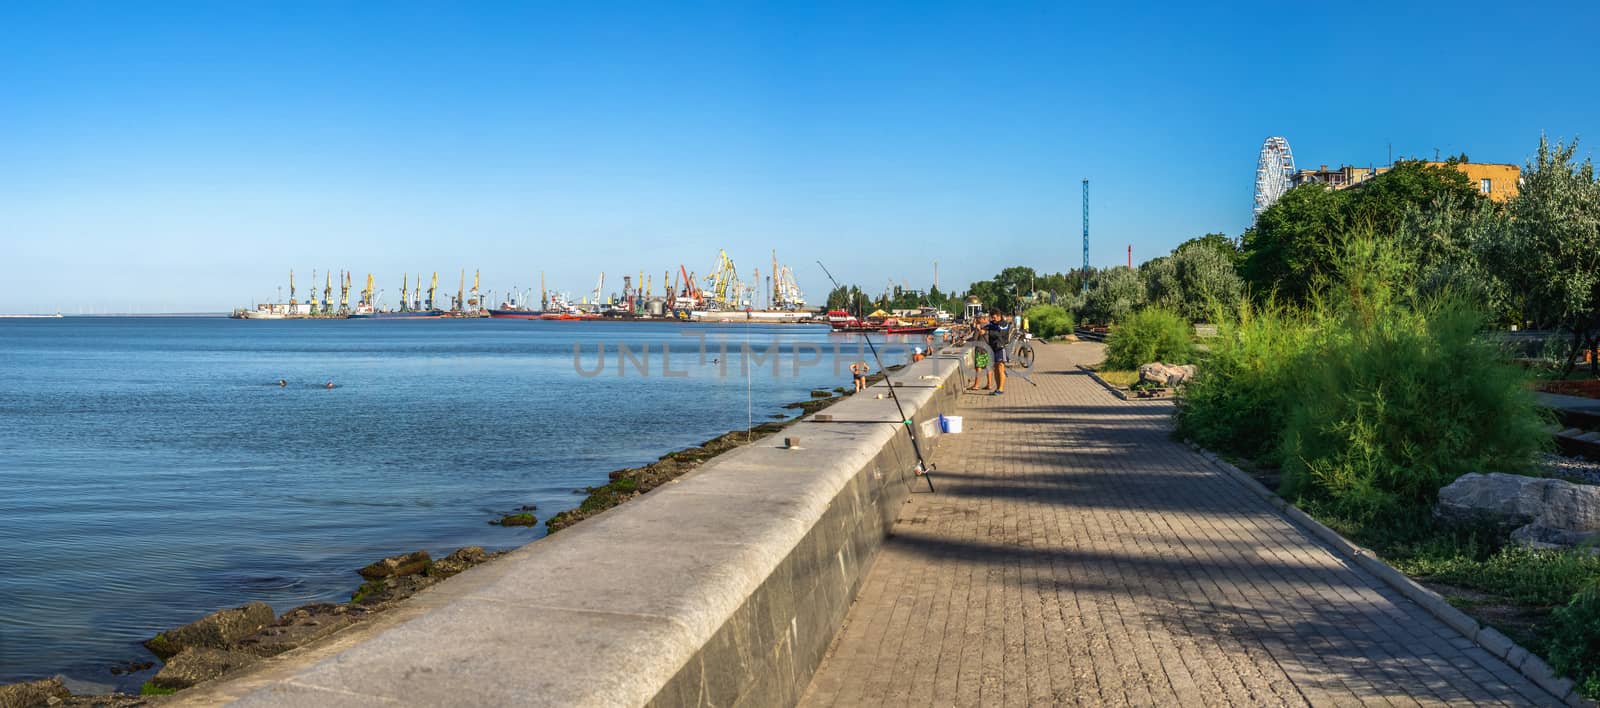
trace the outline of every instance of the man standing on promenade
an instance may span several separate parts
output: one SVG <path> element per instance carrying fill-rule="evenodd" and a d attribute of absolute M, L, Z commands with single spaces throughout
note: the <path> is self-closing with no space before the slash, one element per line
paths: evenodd
<path fill-rule="evenodd" d="M 994 396 L 1004 394 L 1004 388 L 1006 375 L 1005 368 L 1008 358 L 1006 347 L 1009 341 L 1011 330 L 1011 321 L 1002 318 L 998 311 L 990 314 L 990 322 L 983 327 L 986 335 L 988 345 L 993 354 L 992 377 L 995 384 Z"/>

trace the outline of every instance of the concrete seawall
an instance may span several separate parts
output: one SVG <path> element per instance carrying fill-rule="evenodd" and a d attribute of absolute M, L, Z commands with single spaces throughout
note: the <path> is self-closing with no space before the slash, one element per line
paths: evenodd
<path fill-rule="evenodd" d="M 916 457 L 891 399 L 874 397 L 885 383 L 824 410 L 829 422 L 811 417 L 764 441 L 722 455 L 695 472 L 622 506 L 422 592 L 386 617 L 318 645 L 275 657 L 245 675 L 183 693 L 180 704 L 299 705 L 554 705 L 564 706 L 792 705 L 807 688 L 907 495 L 927 488 L 913 474 Z M 954 410 L 964 380 L 956 357 L 935 357 L 905 368 L 890 378 L 931 459 L 938 440 L 936 417 Z M 782 449 L 784 437 L 799 438 L 800 449 Z"/>

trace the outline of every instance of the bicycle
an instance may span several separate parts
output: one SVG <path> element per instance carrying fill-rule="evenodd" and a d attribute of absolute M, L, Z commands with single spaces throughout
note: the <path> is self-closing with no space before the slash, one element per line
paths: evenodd
<path fill-rule="evenodd" d="M 1006 349 L 1012 366 L 1023 369 L 1031 368 L 1035 360 L 1035 353 L 1030 341 L 1032 336 L 1018 328 L 1013 328 L 1010 338 L 1006 345 Z"/>

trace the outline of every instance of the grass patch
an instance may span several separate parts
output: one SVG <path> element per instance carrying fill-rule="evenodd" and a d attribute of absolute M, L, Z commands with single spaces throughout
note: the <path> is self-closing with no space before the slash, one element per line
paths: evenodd
<path fill-rule="evenodd" d="M 169 695 L 177 693 L 177 689 L 165 688 L 158 687 L 147 681 L 141 687 L 139 693 L 144 696 Z"/>
<path fill-rule="evenodd" d="M 1139 382 L 1139 376 L 1138 371 L 1117 369 L 1096 369 L 1094 373 L 1108 383 L 1114 386 L 1124 388 L 1128 388 Z"/>

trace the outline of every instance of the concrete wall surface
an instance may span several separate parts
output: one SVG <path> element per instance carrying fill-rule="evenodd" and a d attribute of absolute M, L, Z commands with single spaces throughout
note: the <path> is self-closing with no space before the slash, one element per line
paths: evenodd
<path fill-rule="evenodd" d="M 267 706 L 472 705 L 627 706 L 770 706 L 794 704 L 811 680 L 907 494 L 927 491 L 913 473 L 916 457 L 894 405 L 882 383 L 821 412 L 777 434 L 721 455 L 696 471 L 621 506 L 428 589 L 378 619 L 320 643 L 267 660 L 243 675 L 175 696 L 178 704 Z M 953 412 L 964 381 L 958 358 L 939 356 L 911 365 L 890 378 L 930 460 L 940 414 Z M 799 449 L 783 449 L 785 437 L 799 438 Z"/>

